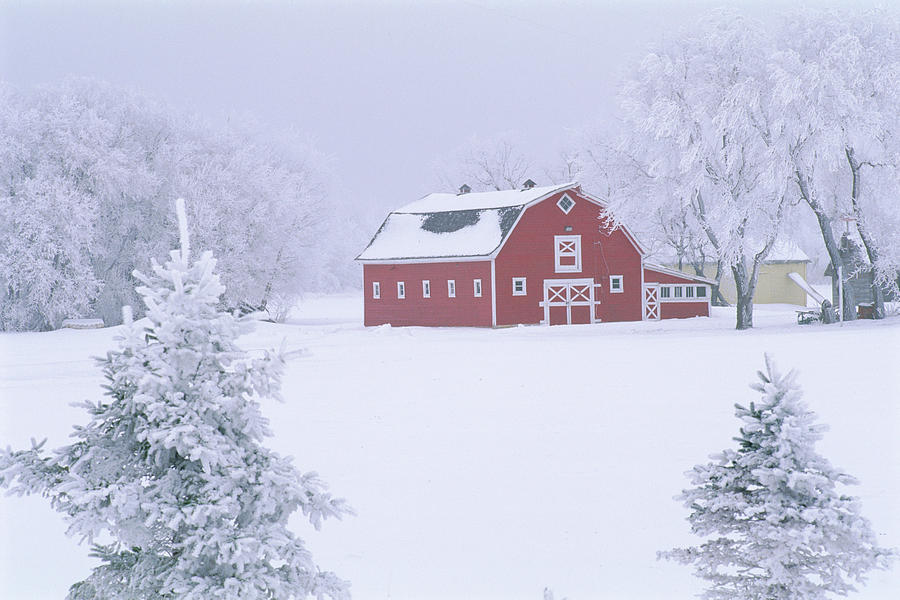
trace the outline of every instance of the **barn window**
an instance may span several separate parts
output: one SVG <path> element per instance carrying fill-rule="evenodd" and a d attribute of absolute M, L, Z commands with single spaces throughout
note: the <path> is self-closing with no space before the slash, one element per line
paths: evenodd
<path fill-rule="evenodd" d="M 430 281 L 428 280 L 423 280 L 422 283 L 422 292 L 423 298 L 430 298 Z"/>
<path fill-rule="evenodd" d="M 674 297 L 677 298 L 681 298 L 683 295 L 683 287 L 679 285 L 675 286 L 673 286 L 674 290 Z"/>
<path fill-rule="evenodd" d="M 571 211 L 575 204 L 575 202 L 567 195 L 563 195 L 557 203 L 557 205 L 566 215 Z"/>
<path fill-rule="evenodd" d="M 610 275 L 610 293 L 621 293 L 624 291 L 623 284 L 623 275 Z"/>
<path fill-rule="evenodd" d="M 398 299 L 404 299 L 405 297 L 405 283 L 402 281 L 398 281 L 397 284 L 397 295 Z"/>
<path fill-rule="evenodd" d="M 482 297 L 482 280 L 480 279 L 474 279 L 474 297 Z"/>
<path fill-rule="evenodd" d="M 377 282 L 373 282 L 373 298 L 376 299 L 380 299 L 381 295 L 380 282 L 375 281 Z"/>
<path fill-rule="evenodd" d="M 455 280 L 448 280 L 447 285 L 448 283 L 448 297 L 452 298 L 456 298 L 456 293 Z"/>
<path fill-rule="evenodd" d="M 555 272 L 581 272 L 581 235 L 571 235 L 569 236 L 554 236 Z"/>
<path fill-rule="evenodd" d="M 659 295 L 661 299 L 667 299 L 671 297 L 671 287 L 669 286 L 661 286 L 659 290 Z"/>
<path fill-rule="evenodd" d="M 695 290 L 694 286 L 693 286 L 687 285 L 689 286 L 685 286 L 685 293 L 686 297 L 691 298 L 694 296 L 694 290 Z"/>
<path fill-rule="evenodd" d="M 526 286 L 526 277 L 513 277 L 512 280 L 513 296 L 523 296 L 527 295 Z"/>
<path fill-rule="evenodd" d="M 696 296 L 700 298 L 703 298 L 707 296 L 707 290 L 706 286 L 697 286 L 696 291 Z"/>

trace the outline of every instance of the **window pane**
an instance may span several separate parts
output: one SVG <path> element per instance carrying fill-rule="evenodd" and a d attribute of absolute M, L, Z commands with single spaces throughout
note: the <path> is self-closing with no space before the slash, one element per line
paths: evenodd
<path fill-rule="evenodd" d="M 682 297 L 682 286 L 674 286 L 674 297 L 678 298 Z"/>
<path fill-rule="evenodd" d="M 706 297 L 706 287 L 704 286 L 698 286 L 696 292 L 697 290 L 697 297 Z"/>

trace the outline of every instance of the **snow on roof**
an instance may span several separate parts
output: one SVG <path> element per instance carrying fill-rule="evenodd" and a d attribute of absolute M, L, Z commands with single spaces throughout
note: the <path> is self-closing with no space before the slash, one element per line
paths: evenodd
<path fill-rule="evenodd" d="M 576 187 L 576 181 L 570 183 L 526 189 L 459 194 L 445 193 L 433 193 L 390 213 L 366 249 L 358 256 L 357 260 L 392 260 L 488 256 L 500 246 L 525 206 L 560 191 Z"/>
<path fill-rule="evenodd" d="M 389 215 L 369 245 L 357 258 L 363 260 L 413 259 L 486 256 L 491 254 L 502 242 L 511 229 L 523 207 L 515 206 L 493 209 L 434 212 L 430 214 L 395 212 Z"/>
<path fill-rule="evenodd" d="M 484 192 L 472 192 L 464 194 L 444 193 L 433 193 L 393 211 L 395 213 L 427 213 L 511 207 L 524 205 L 556 192 L 576 186 L 576 181 L 552 186 L 536 187 L 528 189 Z"/>
<path fill-rule="evenodd" d="M 670 268 L 658 264 L 644 261 L 643 266 L 646 269 L 651 270 L 656 272 L 668 274 L 673 276 L 690 280 L 699 281 L 710 284 L 715 284 L 715 280 L 697 275 L 693 275 L 685 272 Z"/>
<path fill-rule="evenodd" d="M 777 240 L 773 246 L 769 254 L 766 258 L 765 262 L 809 262 L 810 258 L 797 244 L 792 241 Z"/>

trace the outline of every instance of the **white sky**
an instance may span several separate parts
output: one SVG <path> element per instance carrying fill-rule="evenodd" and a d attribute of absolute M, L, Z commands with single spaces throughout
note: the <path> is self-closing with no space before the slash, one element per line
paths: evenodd
<path fill-rule="evenodd" d="M 379 210 L 399 206 L 434 190 L 433 165 L 437 157 L 450 155 L 472 135 L 486 136 L 512 130 L 521 133 L 525 152 L 542 161 L 555 156 L 568 131 L 605 118 L 614 106 L 616 84 L 622 71 L 653 42 L 722 1 L 489 2 L 482 0 L 447 2 L 121 2 L 36 2 L 12 4 L 0 1 L 0 77 L 21 86 L 54 81 L 67 75 L 91 76 L 138 89 L 176 105 L 214 116 L 227 112 L 248 112 L 274 127 L 290 127 L 311 136 L 318 148 L 334 158 L 334 167 L 347 198 Z M 730 2 L 754 16 L 765 16 L 786 2 Z M 539 184 L 549 183 L 534 173 Z"/>

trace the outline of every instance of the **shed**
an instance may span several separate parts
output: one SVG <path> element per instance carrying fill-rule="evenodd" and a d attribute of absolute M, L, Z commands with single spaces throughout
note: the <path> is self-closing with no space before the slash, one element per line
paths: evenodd
<path fill-rule="evenodd" d="M 799 273 L 805 281 L 808 277 L 807 268 L 811 261 L 808 255 L 794 242 L 778 240 L 773 246 L 769 254 L 760 266 L 759 275 L 753 298 L 754 304 L 789 304 L 806 306 L 806 293 L 789 278 L 790 272 Z M 730 269 L 726 268 L 723 272 L 720 284 L 720 291 L 726 302 L 734 304 L 738 298 L 733 276 Z M 706 262 L 702 271 L 714 280 L 716 276 L 716 262 Z M 663 261 L 672 268 L 677 269 L 674 259 L 670 257 Z M 693 271 L 690 264 L 684 264 L 680 269 L 685 272 Z"/>
<path fill-rule="evenodd" d="M 839 251 L 844 267 L 844 286 L 850 288 L 850 296 L 856 304 L 869 304 L 874 303 L 873 286 L 873 272 L 871 264 L 857 241 L 845 232 L 840 239 Z M 834 306 L 838 306 L 839 289 L 838 280 L 830 263 L 829 263 L 823 274 L 831 279 L 832 287 L 832 301 Z M 883 296 L 885 301 L 893 301 L 896 297 L 891 287 L 883 287 Z"/>

